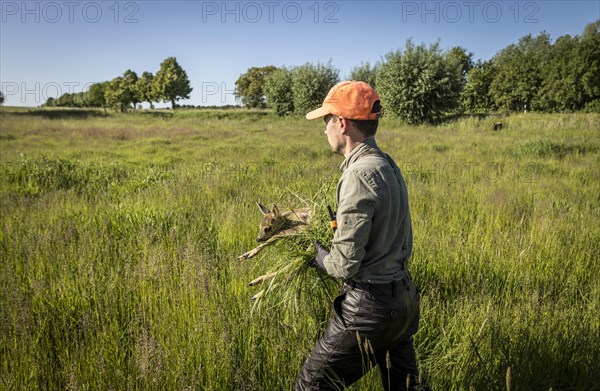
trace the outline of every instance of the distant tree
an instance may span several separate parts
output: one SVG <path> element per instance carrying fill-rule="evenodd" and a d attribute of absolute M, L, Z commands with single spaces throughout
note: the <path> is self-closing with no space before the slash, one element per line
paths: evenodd
<path fill-rule="evenodd" d="M 135 110 L 140 100 L 137 95 L 137 87 L 138 77 L 135 72 L 128 69 L 128 70 L 124 72 L 123 77 L 124 87 L 126 91 L 128 101 L 127 106 L 132 105 Z"/>
<path fill-rule="evenodd" d="M 292 69 L 281 67 L 269 74 L 265 79 L 264 91 L 267 105 L 276 115 L 283 116 L 290 114 L 294 112 L 294 105 L 291 85 L 292 83 Z"/>
<path fill-rule="evenodd" d="M 473 52 L 468 52 L 464 47 L 456 46 L 447 51 L 447 59 L 453 63 L 460 71 L 463 81 L 466 81 L 466 77 L 468 72 L 474 66 L 473 57 Z"/>
<path fill-rule="evenodd" d="M 67 93 L 63 93 L 60 97 L 55 100 L 55 106 L 60 107 L 73 107 L 74 103 L 73 94 Z"/>
<path fill-rule="evenodd" d="M 560 37 L 551 48 L 548 61 L 542 65 L 541 70 L 542 81 L 533 101 L 531 105 L 540 110 L 552 112 L 559 111 L 572 111 L 582 109 L 585 101 L 585 90 L 583 84 L 583 76 L 586 71 L 587 64 L 578 56 L 579 38 L 566 35 Z"/>
<path fill-rule="evenodd" d="M 582 63 L 586 64 L 584 72 L 582 76 L 582 82 L 585 93 L 584 102 L 587 107 L 589 105 L 595 107 L 596 112 L 600 106 L 600 19 L 595 22 L 588 24 L 585 28 L 581 38 L 578 53 L 578 57 Z"/>
<path fill-rule="evenodd" d="M 535 37 L 529 35 L 522 37 L 516 45 L 510 45 L 494 56 L 495 73 L 494 78 L 490 86 L 490 92 L 495 103 L 499 109 L 511 112 L 535 109 L 540 107 L 531 107 L 543 82 L 543 65 L 549 61 L 550 49 L 550 36 L 545 32 Z"/>
<path fill-rule="evenodd" d="M 236 80 L 235 85 L 236 85 L 235 94 L 236 98 L 245 106 L 248 108 L 266 108 L 266 99 L 264 91 L 265 78 L 278 69 L 274 66 L 265 66 L 263 67 L 254 67 L 250 68 Z"/>
<path fill-rule="evenodd" d="M 86 105 L 86 99 L 85 92 L 78 92 L 80 93 L 76 93 L 72 94 L 72 99 L 74 108 L 75 107 L 85 107 Z"/>
<path fill-rule="evenodd" d="M 377 75 L 377 84 L 382 103 L 388 113 L 412 124 L 427 122 L 432 123 L 440 120 L 444 114 L 457 108 L 459 104 L 459 96 L 463 86 L 461 71 L 454 59 L 449 57 L 448 52 L 442 53 L 438 42 L 427 47 L 423 44 L 416 46 L 408 39 L 404 51 L 396 51 L 386 54 L 385 59 Z"/>
<path fill-rule="evenodd" d="M 549 50 L 547 61 L 541 65 L 542 83 L 532 105 L 542 110 L 559 112 L 583 110 L 593 106 L 600 108 L 600 19 L 586 26 L 581 36 L 572 37 L 568 35 L 559 37 Z"/>
<path fill-rule="evenodd" d="M 521 111 L 525 109 L 549 112 L 556 112 L 586 110 L 591 107 L 600 107 L 600 20 L 586 26 L 581 37 L 566 35 L 560 37 L 552 44 L 548 33 L 542 33 L 537 36 L 528 35 L 521 38 L 517 44 L 512 44 L 500 51 L 489 61 L 477 64 L 467 72 L 466 78 L 467 82 L 461 98 L 466 109 L 470 111 Z"/>
<path fill-rule="evenodd" d="M 5 97 L 2 91 L 0 91 L 0 105 L 2 105 L 5 101 Z"/>
<path fill-rule="evenodd" d="M 107 102 L 106 97 L 110 82 L 104 81 L 106 82 L 93 83 L 90 87 L 87 92 L 86 98 L 87 105 L 91 107 L 102 107 L 106 114 L 106 110 Z"/>
<path fill-rule="evenodd" d="M 461 97 L 467 82 L 467 74 L 474 67 L 473 58 L 473 53 L 468 51 L 464 48 L 459 46 L 455 46 L 444 52 L 445 61 L 449 62 L 449 68 L 458 70 L 460 77 L 456 78 L 454 77 L 450 79 L 450 83 L 452 84 L 451 89 L 455 94 L 456 106 L 453 111 L 456 113 L 463 113 L 465 108 L 461 99 Z"/>
<path fill-rule="evenodd" d="M 153 102 L 159 100 L 155 97 L 155 93 L 153 88 L 154 76 L 151 72 L 145 71 L 137 81 L 135 89 L 136 93 L 137 100 L 140 102 L 148 102 L 151 108 L 153 108 Z"/>
<path fill-rule="evenodd" d="M 46 102 L 41 106 L 44 107 L 55 107 L 56 105 L 55 99 L 53 97 L 49 97 Z"/>
<path fill-rule="evenodd" d="M 367 63 L 362 63 L 358 66 L 352 68 L 349 75 L 348 79 L 351 80 L 361 81 L 365 82 L 371 86 L 372 88 L 376 89 L 376 74 L 378 70 L 378 63 L 371 67 L 370 62 L 365 62 Z"/>
<path fill-rule="evenodd" d="M 329 91 L 339 80 L 339 71 L 329 63 L 325 65 L 319 63 L 315 65 L 308 63 L 293 69 L 291 77 L 291 83 L 294 111 L 297 114 L 302 115 L 320 106 Z"/>
<path fill-rule="evenodd" d="M 189 95 L 192 90 L 187 74 L 177 62 L 176 57 L 169 57 L 161 63 L 160 68 L 154 79 L 153 86 L 153 91 L 156 97 L 166 102 L 170 101 L 174 110 L 176 107 L 176 101 L 180 99 L 189 99 Z"/>
<path fill-rule="evenodd" d="M 78 93 L 65 93 L 56 99 L 49 97 L 46 102 L 41 106 L 45 107 L 87 107 L 87 92 L 80 92 Z"/>
<path fill-rule="evenodd" d="M 466 75 L 466 83 L 461 95 L 461 101 L 465 110 L 472 113 L 477 112 L 488 112 L 497 110 L 490 94 L 490 85 L 494 76 L 493 62 L 489 61 L 482 62 L 480 59 L 474 66 L 470 68 Z"/>
<path fill-rule="evenodd" d="M 130 105 L 131 101 L 130 92 L 127 87 L 127 84 L 123 78 L 119 76 L 110 81 L 107 86 L 106 93 L 105 97 L 107 106 L 112 108 L 121 112 L 125 112 Z"/>

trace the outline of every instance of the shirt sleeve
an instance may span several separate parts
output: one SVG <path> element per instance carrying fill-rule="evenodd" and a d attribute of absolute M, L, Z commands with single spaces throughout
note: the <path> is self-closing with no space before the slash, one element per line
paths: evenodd
<path fill-rule="evenodd" d="M 338 187 L 338 208 L 336 214 L 337 223 L 338 227 L 334 236 L 330 253 L 323 261 L 328 274 L 337 278 L 350 279 L 358 273 L 362 261 L 365 255 L 365 248 L 369 240 L 376 200 L 375 193 L 369 184 L 369 180 L 360 172 L 348 170 L 343 174 Z"/>

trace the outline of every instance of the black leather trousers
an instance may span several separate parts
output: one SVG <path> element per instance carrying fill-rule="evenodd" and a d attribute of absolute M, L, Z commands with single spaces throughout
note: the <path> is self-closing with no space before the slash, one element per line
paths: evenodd
<path fill-rule="evenodd" d="M 419 317 L 419 294 L 409 276 L 389 284 L 376 285 L 345 283 L 343 293 L 334 300 L 335 313 L 328 326 L 304 364 L 296 381 L 296 390 L 342 390 L 358 380 L 373 367 L 378 366 L 384 390 L 413 390 L 420 389 L 417 385 L 418 370 L 412 336 L 417 332 Z"/>

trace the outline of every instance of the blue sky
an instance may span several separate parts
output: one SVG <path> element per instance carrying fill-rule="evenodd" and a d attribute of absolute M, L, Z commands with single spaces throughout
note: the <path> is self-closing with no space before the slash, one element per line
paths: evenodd
<path fill-rule="evenodd" d="M 547 31 L 553 40 L 564 34 L 580 35 L 586 25 L 600 18 L 600 0 L 570 1 L 563 0 L 509 1 L 231 1 L 9 1 L 1 0 L 0 7 L 0 86 L 7 99 L 6 105 L 37 106 L 65 92 L 82 92 L 92 83 L 111 79 L 130 69 L 140 74 L 146 70 L 155 74 L 164 58 L 174 55 L 188 74 L 193 88 L 190 99 L 180 100 L 180 104 L 209 105 L 235 104 L 233 93 L 236 79 L 250 67 L 267 65 L 288 66 L 330 61 L 340 72 L 340 79 L 347 77 L 351 68 L 365 62 L 376 63 L 387 53 L 404 47 L 407 39 L 428 44 L 439 41 L 442 48 L 461 46 L 473 53 L 475 59 L 489 59 L 500 50 L 527 34 L 535 35 Z"/>

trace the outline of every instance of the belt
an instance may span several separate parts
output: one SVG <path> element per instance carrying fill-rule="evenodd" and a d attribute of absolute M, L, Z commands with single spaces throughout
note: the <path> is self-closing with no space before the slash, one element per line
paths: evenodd
<path fill-rule="evenodd" d="M 365 291 L 374 294 L 380 293 L 383 294 L 390 294 L 394 296 L 399 292 L 403 292 L 401 290 L 410 291 L 410 285 L 411 279 L 409 275 L 405 274 L 405 275 L 402 279 L 394 281 L 387 283 L 379 284 L 365 283 L 352 280 L 344 280 L 344 286 L 352 289 L 356 289 Z"/>

